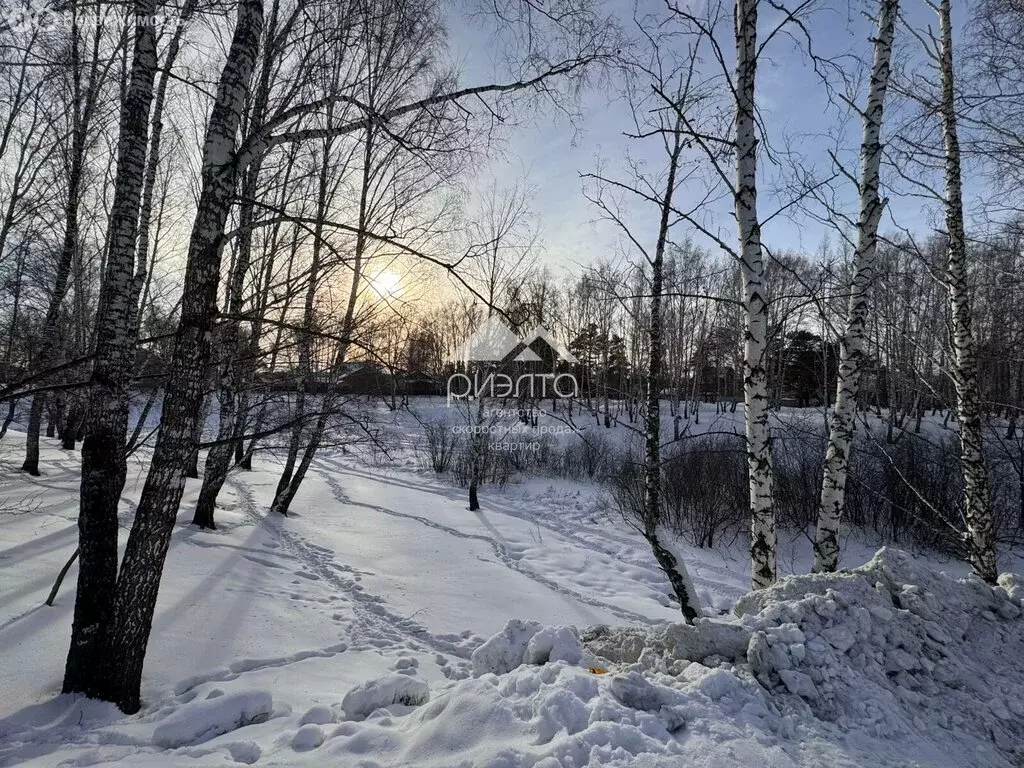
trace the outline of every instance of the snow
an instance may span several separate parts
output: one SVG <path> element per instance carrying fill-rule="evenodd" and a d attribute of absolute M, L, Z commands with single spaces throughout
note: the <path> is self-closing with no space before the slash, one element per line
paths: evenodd
<path fill-rule="evenodd" d="M 299 720 L 300 725 L 312 724 L 321 725 L 329 724 L 335 720 L 335 715 L 331 708 L 325 705 L 316 705 L 306 711 Z"/>
<path fill-rule="evenodd" d="M 215 737 L 241 728 L 247 725 L 266 721 L 273 711 L 272 696 L 269 691 L 241 691 L 236 693 L 211 695 L 204 701 L 195 701 L 184 705 L 172 713 L 157 725 L 153 733 L 153 744 L 165 748 L 172 748 L 201 743 Z"/>
<path fill-rule="evenodd" d="M 59 694 L 78 568 L 72 567 L 53 608 L 42 605 L 56 573 L 74 550 L 78 457 L 44 438 L 40 479 L 5 472 L 0 509 L 17 509 L 0 517 L 0 764 L 154 766 L 245 764 L 303 766 L 562 768 L 592 766 L 1016 766 L 1024 759 L 1024 631 L 1022 579 L 1008 572 L 994 588 L 967 576 L 963 564 L 845 541 L 844 562 L 866 564 L 837 574 L 792 576 L 757 595 L 744 595 L 749 571 L 743 542 L 713 551 L 671 543 L 685 560 L 706 615 L 693 627 L 682 625 L 667 582 L 641 538 L 601 509 L 595 484 L 531 477 L 500 490 L 486 486 L 478 513 L 467 511 L 465 491 L 418 467 L 415 420 L 397 415 L 392 430 L 407 443 L 391 462 L 327 450 L 315 461 L 287 519 L 266 515 L 279 470 L 271 456 L 258 457 L 251 472 L 231 472 L 217 512 L 218 531 L 200 531 L 188 525 L 200 483 L 190 479 L 170 548 L 145 667 L 142 711 L 128 718 L 109 705 Z M 810 570 L 809 544 L 798 536 L 783 538 L 779 564 L 798 575 Z M 128 527 L 145 473 L 145 456 L 133 458 L 121 510 L 121 526 Z M 21 436 L 10 432 L 0 443 L 0 463 L 16 461 Z"/>
<path fill-rule="evenodd" d="M 352 719 L 362 719 L 379 709 L 395 704 L 410 706 L 418 706 L 429 700 L 429 688 L 423 681 L 404 675 L 398 674 L 367 681 L 355 687 L 344 696 L 341 706 L 346 716 Z"/>
<path fill-rule="evenodd" d="M 583 659 L 583 650 L 580 640 L 578 630 L 574 627 L 557 626 L 553 627 L 544 627 L 531 637 L 525 651 L 523 662 L 530 664 L 542 664 L 552 661 L 565 661 L 571 664 L 577 664 Z"/>
<path fill-rule="evenodd" d="M 308 751 L 318 747 L 325 741 L 325 735 L 323 729 L 317 724 L 309 723 L 301 726 L 295 734 L 292 740 L 292 746 L 295 751 L 300 752 Z"/>
<path fill-rule="evenodd" d="M 513 618 L 506 625 L 503 630 L 490 638 L 474 651 L 471 658 L 474 675 L 478 676 L 489 673 L 498 674 L 509 672 L 522 664 L 531 640 L 542 629 L 538 622 L 528 622 Z"/>
<path fill-rule="evenodd" d="M 575 665 L 582 661 L 584 654 L 578 630 L 570 626 L 553 626 L 543 627 L 538 623 L 512 619 L 506 625 L 503 630 L 487 640 L 474 651 L 471 657 L 473 673 L 476 677 L 486 674 L 504 674 L 523 664 L 542 664 L 552 661 L 564 661 Z"/>
<path fill-rule="evenodd" d="M 1021 674 L 1016 660 L 1024 650 L 1020 621 L 1020 602 L 1001 586 L 992 588 L 974 577 L 954 580 L 920 564 L 904 552 L 883 548 L 869 563 L 846 573 L 827 577 L 800 576 L 744 600 L 737 607 L 754 631 L 748 653 L 751 671 L 769 691 L 780 685 L 803 699 L 816 717 L 883 737 L 903 737 L 920 728 L 919 723 L 932 723 L 937 737 L 955 733 L 946 749 L 949 755 L 960 743 L 974 741 L 973 752 L 989 764 L 999 764 L 998 743 L 1024 744 L 1024 724 L 1019 717 L 998 717 L 1019 701 Z"/>

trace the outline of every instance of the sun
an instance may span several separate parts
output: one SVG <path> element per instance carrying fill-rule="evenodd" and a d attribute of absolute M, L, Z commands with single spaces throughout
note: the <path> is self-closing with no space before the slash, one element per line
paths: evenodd
<path fill-rule="evenodd" d="M 402 281 L 400 275 L 390 270 L 383 270 L 370 279 L 370 283 L 375 292 L 383 298 L 392 298 L 396 297 L 401 293 L 402 285 Z"/>

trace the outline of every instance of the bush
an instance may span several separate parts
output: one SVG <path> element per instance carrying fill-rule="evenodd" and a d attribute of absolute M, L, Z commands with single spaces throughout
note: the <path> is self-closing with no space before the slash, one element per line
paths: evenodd
<path fill-rule="evenodd" d="M 476 448 L 480 452 L 477 458 L 479 471 L 479 484 L 503 487 L 515 477 L 516 468 L 510 452 L 494 450 L 489 436 L 478 436 L 475 442 Z M 474 464 L 474 440 L 470 439 L 461 443 L 451 465 L 451 476 L 459 487 L 468 487 L 471 483 Z"/>
<path fill-rule="evenodd" d="M 601 430 L 588 430 L 577 439 L 573 439 L 563 448 L 561 463 L 561 472 L 564 476 L 580 479 L 591 479 L 607 475 L 615 463 L 614 450 L 610 440 Z"/>
<path fill-rule="evenodd" d="M 425 458 L 428 466 L 435 472 L 440 473 L 447 472 L 451 467 L 460 447 L 460 439 L 447 422 L 423 422 Z"/>
<path fill-rule="evenodd" d="M 741 437 L 703 435 L 673 443 L 667 447 L 661 466 L 662 514 L 660 525 L 700 547 L 711 547 L 724 538 L 736 535 L 745 526 L 747 503 L 746 469 Z M 611 458 L 612 466 L 607 476 L 608 506 L 621 513 L 628 523 L 639 530 L 643 528 L 645 490 L 644 461 L 641 450 L 634 448 Z"/>
<path fill-rule="evenodd" d="M 861 438 L 857 443 L 849 467 L 844 524 L 873 532 L 884 542 L 929 548 L 952 555 L 964 556 L 961 535 L 962 485 L 956 437 L 951 434 L 936 440 L 908 434 L 893 444 L 883 445 Z M 669 444 L 664 450 L 661 473 L 664 525 L 698 547 L 711 547 L 742 532 L 747 526 L 749 502 L 744 438 L 740 435 L 699 435 Z M 776 516 L 780 529 L 813 531 L 816 524 L 822 477 L 825 440 L 823 425 L 808 422 L 775 425 L 773 447 Z M 636 447 L 618 456 L 608 455 L 608 502 L 634 526 L 642 520 L 644 495 L 643 453 Z M 999 501 L 1017 498 L 1004 473 L 991 473 L 992 492 L 998 521 L 1009 528 L 1016 520 Z"/>
<path fill-rule="evenodd" d="M 774 430 L 773 449 L 773 464 L 775 472 L 775 504 L 777 524 L 781 528 L 800 530 L 812 529 L 816 526 L 823 476 L 826 441 L 820 412 L 813 423 L 810 419 L 778 425 Z"/>
<path fill-rule="evenodd" d="M 735 536 L 745 525 L 747 505 L 747 479 L 742 437 L 702 435 L 670 444 L 668 455 L 663 459 L 661 475 L 666 522 L 670 529 L 700 547 L 712 547 L 725 536 Z"/>
<path fill-rule="evenodd" d="M 954 430 L 901 433 L 891 444 L 859 429 L 848 471 L 843 526 L 872 533 L 882 542 L 924 548 L 963 558 L 963 490 L 958 438 Z M 712 547 L 746 530 L 749 511 L 747 471 L 743 436 L 701 434 L 672 442 L 664 448 L 662 464 L 663 519 L 658 522 L 699 547 Z M 546 471 L 577 480 L 599 480 L 607 490 L 603 501 L 635 527 L 642 524 L 644 495 L 643 452 L 639 441 L 620 448 L 613 435 L 602 429 L 590 429 L 561 443 L 545 433 L 513 433 L 499 451 L 490 435 L 476 443 L 482 452 L 481 483 L 502 487 L 521 473 Z M 817 521 L 826 439 L 823 415 L 817 411 L 801 419 L 792 417 L 773 425 L 773 458 L 775 473 L 775 513 L 780 530 L 813 532 Z M 994 439 L 987 446 L 990 490 L 1000 544 L 1007 547 L 1024 539 L 1024 444 L 1003 445 Z M 465 487 L 470 483 L 472 440 L 452 433 L 450 426 L 442 422 L 424 424 L 424 463 L 437 472 L 450 472 L 456 484 Z"/>
<path fill-rule="evenodd" d="M 959 556 L 965 553 L 960 533 L 963 485 L 956 437 L 951 434 L 932 439 L 917 435 L 905 434 L 891 445 L 865 440 L 859 443 L 851 458 L 850 474 L 847 485 L 846 523 L 871 529 L 884 541 L 900 544 L 912 544 Z"/>

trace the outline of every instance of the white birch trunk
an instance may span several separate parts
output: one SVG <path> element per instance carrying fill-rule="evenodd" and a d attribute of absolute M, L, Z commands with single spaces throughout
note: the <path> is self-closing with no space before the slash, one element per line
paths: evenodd
<path fill-rule="evenodd" d="M 833 572 L 839 566 L 839 529 L 844 503 L 850 453 L 853 443 L 860 378 L 866 354 L 866 327 L 868 318 L 870 292 L 873 284 L 878 225 L 885 203 L 879 196 L 879 175 L 882 153 L 880 138 L 896 18 L 899 4 L 898 0 L 881 0 L 877 34 L 874 44 L 874 57 L 866 105 L 863 111 L 863 134 L 860 155 L 860 207 L 856 248 L 853 260 L 847 321 L 840 343 L 840 357 L 835 402 L 830 423 L 814 548 L 813 572 Z"/>
<path fill-rule="evenodd" d="M 764 290 L 764 266 L 757 209 L 757 145 L 755 115 L 755 77 L 757 58 L 757 20 L 758 0 L 736 0 L 735 25 L 737 59 L 735 83 L 736 116 L 735 122 L 736 164 L 735 212 L 738 228 L 745 322 L 745 337 L 743 353 L 746 448 L 748 468 L 751 522 L 750 546 L 752 589 L 759 589 L 773 584 L 776 577 L 776 535 L 768 389 L 765 362 L 768 326 L 768 305 Z"/>
<path fill-rule="evenodd" d="M 221 239 L 234 194 L 237 171 L 235 153 L 237 134 L 262 34 L 263 9 L 261 0 L 241 0 L 238 6 L 238 19 L 211 113 L 203 149 L 202 187 L 189 245 L 179 325 L 163 405 L 163 415 L 150 466 L 117 579 L 114 618 L 108 651 L 112 663 L 105 676 L 103 698 L 115 703 L 129 714 L 139 710 L 141 677 L 164 561 L 185 482 L 185 468 L 192 451 L 199 414 L 195 404 L 201 401 L 204 388 L 204 375 L 210 356 L 221 262 Z"/>
<path fill-rule="evenodd" d="M 995 584 L 998 575 L 995 556 L 994 525 L 983 453 L 983 440 L 975 342 L 973 337 L 963 212 L 961 167 L 955 106 L 950 0 L 941 0 L 939 7 L 942 135 L 945 153 L 945 174 L 946 194 L 945 207 L 948 242 L 947 282 L 953 330 L 953 375 L 957 398 L 957 410 L 961 447 L 961 460 L 964 476 L 964 509 L 968 556 L 974 572 L 987 582 Z"/>
<path fill-rule="evenodd" d="M 691 625 L 700 615 L 700 606 L 683 560 L 677 553 L 666 547 L 659 535 L 659 527 L 663 525 L 663 506 L 661 472 L 660 396 L 663 361 L 663 342 L 662 314 L 664 253 L 667 245 L 672 211 L 672 202 L 679 162 L 683 147 L 677 122 L 670 154 L 665 196 L 661 206 L 659 231 L 654 257 L 651 263 L 651 293 L 648 335 L 650 345 L 645 386 L 646 405 L 643 532 L 659 565 L 668 578 L 678 600 L 685 622 Z"/>
<path fill-rule="evenodd" d="M 132 7 L 137 19 L 130 79 L 120 118 L 116 180 L 108 231 L 109 246 L 98 305 L 95 336 L 96 344 L 89 394 L 89 412 L 82 452 L 79 528 L 79 573 L 71 640 L 62 691 L 83 693 L 109 701 L 114 699 L 109 689 L 108 664 L 112 663 L 106 644 L 113 618 L 117 569 L 118 533 L 117 509 L 126 474 L 125 451 L 129 405 L 129 386 L 135 350 L 136 295 L 133 291 L 137 224 L 145 164 L 149 115 L 157 66 L 156 33 L 149 21 L 156 11 L 156 0 L 140 0 Z"/>
<path fill-rule="evenodd" d="M 254 206 L 263 159 L 258 157 L 241 175 L 241 201 L 239 206 L 238 221 L 240 231 L 230 276 L 227 303 L 229 317 L 221 328 L 220 344 L 223 361 L 220 373 L 218 400 L 219 425 L 216 444 L 209 449 L 204 467 L 203 480 L 192 523 L 202 528 L 215 529 L 215 510 L 217 497 L 226 479 L 236 443 L 231 440 L 239 433 L 239 392 L 241 365 L 237 358 L 244 353 L 240 338 L 240 318 L 244 309 L 244 288 L 251 261 Z M 253 104 L 248 117 L 250 130 L 258 130 L 264 120 L 270 93 L 274 48 L 268 45 L 264 49 L 261 73 Z M 269 19 L 268 34 L 272 35 L 275 30 L 278 6 L 276 2 L 272 5 Z"/>

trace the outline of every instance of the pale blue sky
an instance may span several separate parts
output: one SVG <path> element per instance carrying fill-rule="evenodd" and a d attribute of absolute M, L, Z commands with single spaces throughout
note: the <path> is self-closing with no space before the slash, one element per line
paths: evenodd
<path fill-rule="evenodd" d="M 628 105 L 609 88 L 585 92 L 578 108 L 581 115 L 574 128 L 565 116 L 549 111 L 527 118 L 511 132 L 500 156 L 496 153 L 482 178 L 496 177 L 502 183 L 524 178 L 537 190 L 533 203 L 545 249 L 545 262 L 556 268 L 616 256 L 619 238 L 613 225 L 598 221 L 599 211 L 583 197 L 580 174 L 595 170 L 599 157 L 607 174 L 627 179 L 624 155 L 649 162 L 652 170 L 663 165 L 656 143 L 640 144 L 621 135 L 632 126 Z M 793 39 L 779 36 L 770 45 L 758 68 L 758 104 L 768 125 L 770 142 L 780 147 L 788 142 L 811 165 L 826 172 L 830 165 L 828 149 L 836 145 L 833 137 L 841 133 L 838 151 L 851 170 L 855 170 L 860 131 L 859 119 L 841 119 L 837 108 L 828 104 L 826 90 Z M 874 27 L 859 9 L 869 7 L 865 2 L 843 0 L 821 4 L 808 23 L 817 55 L 833 57 L 851 53 L 867 60 L 871 54 L 869 37 Z M 465 64 L 464 83 L 493 79 L 501 65 L 492 61 L 485 32 L 458 13 L 447 19 L 454 57 Z M 769 247 L 815 252 L 826 236 L 838 240 L 827 227 L 806 216 L 776 218 L 765 226 L 764 237 Z M 903 225 L 921 233 L 935 220 L 921 200 L 900 197 L 890 190 L 890 213 Z M 779 171 L 762 156 L 760 212 L 764 218 L 792 196 L 778 190 Z M 934 13 L 923 0 L 904 0 L 903 14 L 913 25 L 923 28 L 934 21 Z M 723 239 L 731 243 L 736 237 L 728 203 L 715 208 L 710 215 Z M 633 223 L 648 243 L 655 237 L 653 213 L 640 206 L 631 209 Z M 907 56 L 915 55 L 919 45 L 902 29 L 897 29 L 897 45 Z M 851 184 L 845 183 L 841 191 L 845 213 L 855 215 L 856 200 Z M 632 1 L 609 4 L 631 25 Z M 954 15 L 960 24 L 966 16 L 966 3 L 954 2 Z M 730 28 L 722 27 L 723 43 L 731 53 Z M 687 233 L 683 223 L 672 232 L 679 240 Z M 682 189 L 681 205 L 686 203 L 687 189 Z M 892 222 L 887 220 L 882 227 L 892 231 Z M 652 8 L 664 8 L 660 3 L 650 0 Z M 853 65 L 848 59 L 843 67 L 849 72 Z M 860 102 L 864 89 L 854 91 Z M 769 20 L 761 13 L 765 30 Z"/>

